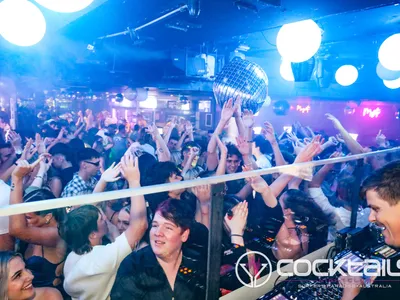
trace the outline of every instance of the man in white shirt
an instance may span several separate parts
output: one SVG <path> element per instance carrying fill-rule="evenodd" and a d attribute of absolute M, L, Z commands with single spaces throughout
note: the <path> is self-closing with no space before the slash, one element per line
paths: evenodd
<path fill-rule="evenodd" d="M 309 194 L 325 213 L 333 213 L 336 219 L 336 231 L 349 226 L 350 226 L 351 218 L 351 195 L 355 178 L 351 175 L 347 175 L 343 176 L 339 179 L 336 194 L 340 207 L 333 207 L 321 189 L 321 184 L 326 176 L 332 169 L 334 165 L 330 164 L 331 165 L 326 165 L 321 168 L 314 177 L 309 186 Z M 362 228 L 369 225 L 368 217 L 370 212 L 370 208 L 363 208 L 361 206 L 357 214 L 357 222 L 356 227 Z"/>
<path fill-rule="evenodd" d="M 108 232 L 106 217 L 97 207 L 90 205 L 85 205 L 78 208 L 69 213 L 66 220 L 60 227 L 61 236 L 72 250 L 66 260 L 64 267 L 64 290 L 74 299 L 82 299 L 105 300 L 110 298 L 109 295 L 115 280 L 117 271 L 123 259 L 131 253 L 141 240 L 147 228 L 146 204 L 143 196 L 131 197 L 130 225 L 123 234 L 116 238 L 116 241 L 103 247 L 102 243 L 102 239 Z M 137 157 L 135 160 L 131 155 L 122 158 L 121 163 L 121 171 L 123 175 L 128 182 L 130 188 L 136 188 L 140 187 L 140 176 Z"/>
<path fill-rule="evenodd" d="M 253 155 L 256 159 L 256 163 L 258 167 L 262 169 L 267 168 L 271 168 L 272 166 L 269 158 L 266 156 L 273 151 L 270 144 L 265 138 L 260 135 L 259 135 L 254 138 L 254 140 L 252 144 L 252 153 Z"/>
<path fill-rule="evenodd" d="M 9 234 L 9 217 L 0 217 L 0 251 L 9 251 L 14 250 L 14 240 Z M 1 207 L 9 205 L 10 195 L 10 187 L 2 180 L 0 180 L 0 207 Z"/>

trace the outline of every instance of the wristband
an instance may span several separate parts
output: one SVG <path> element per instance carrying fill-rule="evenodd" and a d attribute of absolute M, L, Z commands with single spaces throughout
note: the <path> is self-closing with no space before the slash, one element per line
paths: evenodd
<path fill-rule="evenodd" d="M 235 234 L 231 234 L 231 237 L 242 237 L 243 239 L 243 235 Z"/>

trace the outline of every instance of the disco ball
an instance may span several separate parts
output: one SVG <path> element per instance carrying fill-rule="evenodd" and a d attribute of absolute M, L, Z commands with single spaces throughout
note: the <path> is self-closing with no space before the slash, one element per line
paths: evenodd
<path fill-rule="evenodd" d="M 231 98 L 235 100 L 238 96 L 242 99 L 242 110 L 251 110 L 254 114 L 258 112 L 268 99 L 268 78 L 265 72 L 260 66 L 252 62 L 236 57 L 232 61 L 224 67 L 216 79 L 213 86 L 213 91 L 217 102 L 221 107 Z"/>

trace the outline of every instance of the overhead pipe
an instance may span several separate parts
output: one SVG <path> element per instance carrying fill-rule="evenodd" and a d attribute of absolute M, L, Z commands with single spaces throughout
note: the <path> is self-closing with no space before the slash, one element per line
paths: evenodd
<path fill-rule="evenodd" d="M 136 28 L 132 29 L 128 27 L 125 31 L 120 32 L 100 37 L 98 39 L 102 40 L 103 39 L 111 38 L 124 35 L 129 35 L 132 37 L 136 36 L 136 32 L 165 19 L 169 17 L 182 12 L 186 10 L 187 9 L 190 15 L 194 17 L 195 17 L 199 16 L 200 12 L 200 0 L 188 0 L 188 4 L 183 5 L 157 18 Z"/>

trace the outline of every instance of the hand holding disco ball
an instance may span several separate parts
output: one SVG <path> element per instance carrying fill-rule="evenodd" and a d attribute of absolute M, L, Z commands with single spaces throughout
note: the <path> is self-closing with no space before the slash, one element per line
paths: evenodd
<path fill-rule="evenodd" d="M 235 99 L 235 103 L 240 97 L 241 101 L 241 111 L 247 110 L 252 111 L 254 114 L 258 112 L 262 106 L 268 106 L 270 103 L 270 99 L 268 96 L 268 77 L 262 68 L 256 64 L 238 57 L 235 57 L 230 63 L 225 66 L 214 82 L 213 90 L 217 102 L 222 109 L 225 103 L 230 99 Z"/>

